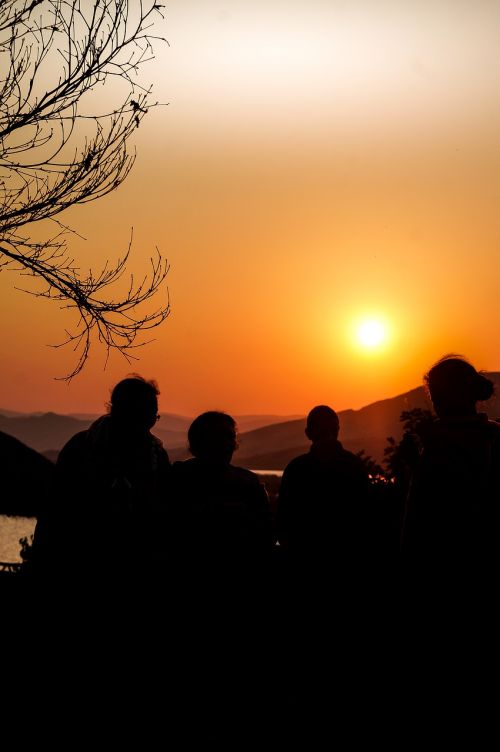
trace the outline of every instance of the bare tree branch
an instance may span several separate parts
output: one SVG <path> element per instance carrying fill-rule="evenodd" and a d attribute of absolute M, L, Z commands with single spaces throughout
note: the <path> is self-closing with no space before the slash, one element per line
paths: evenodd
<path fill-rule="evenodd" d="M 154 21 L 162 15 L 162 6 L 150 0 L 19 0 L 0 0 L 0 270 L 11 270 L 40 280 L 41 289 L 24 291 L 59 302 L 62 308 L 76 309 L 78 324 L 60 345 L 71 345 L 77 354 L 77 364 L 65 378 L 69 380 L 82 370 L 94 340 L 104 344 L 108 356 L 115 349 L 129 359 L 135 358 L 134 350 L 146 342 L 138 342 L 139 333 L 158 327 L 170 313 L 168 294 L 157 308 L 144 314 L 142 306 L 161 290 L 169 267 L 158 251 L 150 260 L 150 275 L 136 283 L 131 276 L 127 294 L 114 301 L 110 287 L 124 276 L 132 244 L 113 267 L 106 263 L 101 271 L 84 276 L 68 253 L 67 236 L 73 231 L 56 218 L 67 208 L 99 199 L 117 188 L 129 174 L 135 160 L 135 152 L 128 149 L 128 141 L 150 108 L 160 104 L 151 100 L 151 87 L 144 87 L 136 77 L 141 66 L 153 57 L 153 41 L 166 41 L 152 33 Z M 58 232 L 42 243 L 27 234 L 33 222 L 56 221 Z M 96 93 L 114 81 L 112 96 L 107 96 L 105 109 Z M 114 95 L 119 102 L 108 106 Z"/>

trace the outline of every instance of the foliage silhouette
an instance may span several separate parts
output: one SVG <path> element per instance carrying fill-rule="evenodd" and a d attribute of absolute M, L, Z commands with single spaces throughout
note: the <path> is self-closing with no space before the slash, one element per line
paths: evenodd
<path fill-rule="evenodd" d="M 384 468 L 370 455 L 366 454 L 365 450 L 363 449 L 355 453 L 356 455 L 362 462 L 370 478 L 371 483 L 375 483 L 381 480 L 384 481 L 386 480 Z"/>
<path fill-rule="evenodd" d="M 27 536 L 22 537 L 19 539 L 20 549 L 20 556 L 22 560 L 25 564 L 30 562 L 32 551 L 33 537 L 33 533 L 29 537 Z"/>
<path fill-rule="evenodd" d="M 384 463 L 387 469 L 388 476 L 400 487 L 403 492 L 407 491 L 410 477 L 416 466 L 422 445 L 422 439 L 429 427 L 437 419 L 431 410 L 419 408 L 415 408 L 401 412 L 400 419 L 403 425 L 403 435 L 399 443 L 392 437 L 387 437 L 388 445 L 384 451 Z"/>
<path fill-rule="evenodd" d="M 77 234 L 58 218 L 68 207 L 93 201 L 115 190 L 129 174 L 136 156 L 128 150 L 128 142 L 149 109 L 160 103 L 151 101 L 151 87 L 146 88 L 137 81 L 138 69 L 153 57 L 153 41 L 162 39 L 152 34 L 154 20 L 162 15 L 162 6 L 151 0 L 131 4 L 130 0 L 98 0 L 86 3 L 74 0 L 0 0 L 0 58 L 3 67 L 0 82 L 0 270 L 10 270 L 35 279 L 35 287 L 23 291 L 52 300 L 76 314 L 76 322 L 66 333 L 66 339 L 55 347 L 70 344 L 77 355 L 76 364 L 64 378 L 69 380 L 82 370 L 93 342 L 98 341 L 106 348 L 106 360 L 112 349 L 133 360 L 135 348 L 146 343 L 136 340 L 139 334 L 159 326 L 169 314 L 168 295 L 154 310 L 146 312 L 141 307 L 161 289 L 169 268 L 159 251 L 150 260 L 150 274 L 136 281 L 132 275 L 123 295 L 115 299 L 110 288 L 124 276 L 133 238 L 123 256 L 113 265 L 106 260 L 102 269 L 84 274 L 68 251 L 67 234 Z M 106 101 L 96 98 L 96 89 L 106 87 Z M 114 103 L 109 92 L 111 82 L 118 101 Z M 49 221 L 56 229 L 44 234 Z"/>

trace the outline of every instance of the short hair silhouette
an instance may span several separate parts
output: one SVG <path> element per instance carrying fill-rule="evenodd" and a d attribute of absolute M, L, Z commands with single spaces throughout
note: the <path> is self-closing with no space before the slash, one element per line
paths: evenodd
<path fill-rule="evenodd" d="M 424 377 L 424 382 L 437 414 L 442 415 L 457 415 L 475 413 L 476 402 L 488 400 L 494 394 L 494 383 L 476 369 L 462 356 L 451 354 L 443 357 L 435 364 L 431 368 Z"/>
<path fill-rule="evenodd" d="M 112 391 L 110 401 L 108 406 L 111 417 L 118 422 L 136 427 L 150 429 L 157 420 L 159 387 L 154 380 L 147 380 L 137 374 L 132 374 L 116 384 Z"/>
<path fill-rule="evenodd" d="M 231 460 L 232 455 L 238 446 L 236 422 L 231 416 L 223 412 L 215 411 L 208 411 L 196 417 L 190 426 L 188 432 L 189 449 L 192 455 L 197 458 L 213 458 Z"/>
<path fill-rule="evenodd" d="M 305 431 L 308 438 L 313 442 L 331 439 L 337 439 L 339 431 L 339 419 L 337 414 L 331 407 L 324 405 L 320 405 L 312 408 L 307 417 L 306 427 Z"/>

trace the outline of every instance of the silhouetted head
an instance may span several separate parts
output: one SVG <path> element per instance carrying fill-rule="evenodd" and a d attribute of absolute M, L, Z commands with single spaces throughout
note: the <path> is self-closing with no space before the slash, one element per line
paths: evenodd
<path fill-rule="evenodd" d="M 112 390 L 109 406 L 109 412 L 113 420 L 127 431 L 148 431 L 156 422 L 158 415 L 158 400 L 159 390 L 155 381 L 147 381 L 137 374 L 133 374 L 118 383 Z"/>
<path fill-rule="evenodd" d="M 330 440 L 337 440 L 339 431 L 339 421 L 337 413 L 331 408 L 325 405 L 320 405 L 313 408 L 308 414 L 305 432 L 307 437 L 313 442 L 320 442 Z"/>
<path fill-rule="evenodd" d="M 494 383 L 479 372 L 463 357 L 449 354 L 437 362 L 424 377 L 424 382 L 436 412 L 438 416 L 449 416 L 472 415 L 476 413 L 476 403 L 490 398 L 494 391 Z"/>
<path fill-rule="evenodd" d="M 195 418 L 188 431 L 189 448 L 194 457 L 216 464 L 229 464 L 233 454 L 237 447 L 237 428 L 234 419 L 226 413 L 215 411 L 208 411 Z"/>

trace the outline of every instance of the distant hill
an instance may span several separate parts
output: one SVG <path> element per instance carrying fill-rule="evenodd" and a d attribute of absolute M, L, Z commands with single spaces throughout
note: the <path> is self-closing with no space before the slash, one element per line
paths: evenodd
<path fill-rule="evenodd" d="M 339 412 L 340 426 L 340 439 L 346 448 L 355 452 L 363 450 L 378 461 L 382 462 L 388 436 L 399 438 L 402 432 L 400 417 L 402 411 L 414 408 L 431 408 L 424 391 L 421 387 L 396 397 L 376 402 L 356 411 L 348 410 Z M 310 444 L 304 433 L 305 417 L 260 427 L 240 434 L 240 447 L 233 459 L 235 464 L 261 470 L 281 470 L 293 457 L 308 451 Z M 172 460 L 183 459 L 189 456 L 185 445 L 177 447 L 172 445 L 168 447 Z M 500 374 L 498 374 L 498 383 L 500 389 Z"/>
<path fill-rule="evenodd" d="M 24 413 L 16 411 L 9 410 L 5 408 L 0 408 L 0 414 L 6 417 L 26 416 L 26 413 Z"/>
<path fill-rule="evenodd" d="M 90 425 L 90 421 L 82 421 L 72 417 L 49 412 L 41 415 L 25 415 L 10 417 L 0 414 L 0 430 L 15 437 L 28 446 L 40 452 L 53 449 L 59 450 L 71 436 L 80 431 L 85 429 Z"/>
<path fill-rule="evenodd" d="M 419 387 L 398 396 L 373 403 L 358 410 L 347 410 L 339 412 L 340 428 L 340 439 L 346 449 L 355 452 L 362 450 L 379 462 L 383 461 L 387 438 L 391 436 L 399 440 L 402 434 L 401 412 L 415 408 L 432 409 L 423 387 Z M 240 437 L 240 448 L 234 458 L 235 464 L 260 469 L 283 469 L 288 461 L 299 454 L 308 451 L 310 444 L 304 434 L 305 418 L 298 420 L 290 421 L 246 433 Z M 500 373 L 491 372 L 486 375 L 494 381 L 496 389 L 495 395 L 486 403 L 479 405 L 479 409 L 485 412 L 493 419 L 500 418 Z"/>
<path fill-rule="evenodd" d="M 0 430 L 18 439 L 28 446 L 42 453 L 53 461 L 62 447 L 75 433 L 87 429 L 98 416 L 97 414 L 78 413 L 70 415 L 62 415 L 51 412 L 25 414 L 0 408 Z M 153 432 L 161 439 L 168 450 L 173 449 L 173 459 L 182 458 L 189 456 L 187 449 L 187 432 L 193 418 L 169 413 L 161 413 L 161 420 L 155 425 Z M 297 416 L 262 415 L 254 415 L 234 416 L 241 431 L 246 431 L 286 420 Z"/>
<path fill-rule="evenodd" d="M 88 428 L 95 418 L 84 420 L 69 416 L 52 413 L 46 413 L 39 415 L 28 415 L 9 417 L 0 414 L 0 430 L 16 438 L 25 444 L 53 460 L 64 445 L 73 435 Z M 186 445 L 186 431 L 181 430 L 177 431 L 165 430 L 157 424 L 154 431 L 167 447 Z"/>
<path fill-rule="evenodd" d="M 41 506 L 46 500 L 45 494 L 50 486 L 55 468 L 52 462 L 14 437 L 0 431 L 0 456 L 2 460 L 2 492 L 0 496 L 0 514 L 27 516 L 36 516 L 40 510 Z"/>
<path fill-rule="evenodd" d="M 244 415 L 234 416 L 240 434 L 258 429 L 264 426 L 268 426 L 280 423 L 287 422 L 294 420 L 301 419 L 302 415 L 269 415 L 263 414 L 261 415 Z"/>
<path fill-rule="evenodd" d="M 269 415 L 235 416 L 240 432 L 240 448 L 234 457 L 235 464 L 258 469 L 282 469 L 291 458 L 308 450 L 310 445 L 304 434 L 305 417 Z M 422 386 L 395 397 L 375 402 L 358 410 L 347 410 L 339 412 L 340 424 L 340 439 L 346 448 L 356 452 L 362 450 L 381 463 L 388 436 L 400 439 L 402 429 L 400 417 L 402 411 L 417 408 L 431 409 Z M 77 432 L 86 429 L 97 416 L 81 414 L 71 416 L 52 413 L 25 415 L 0 409 L 0 429 L 53 459 L 67 440 Z M 163 442 L 172 460 L 185 459 L 190 455 L 187 449 L 187 430 L 193 418 L 163 412 L 153 431 Z M 493 372 L 487 374 L 495 383 L 496 393 L 482 408 L 492 418 L 500 418 L 500 373 Z"/>

